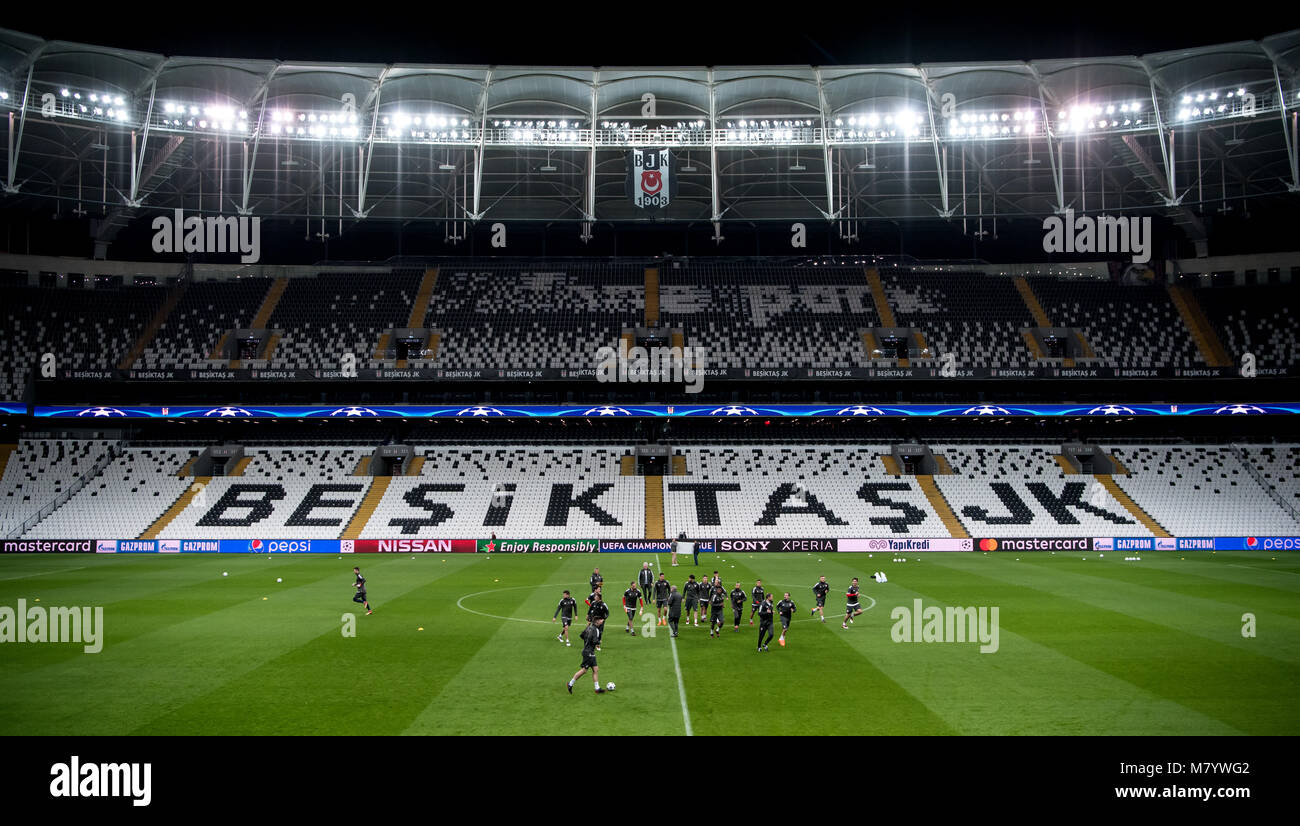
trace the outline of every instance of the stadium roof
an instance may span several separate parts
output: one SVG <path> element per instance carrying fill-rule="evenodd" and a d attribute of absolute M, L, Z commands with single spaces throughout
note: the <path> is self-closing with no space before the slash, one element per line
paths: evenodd
<path fill-rule="evenodd" d="M 0 29 L 0 112 L 10 115 L 3 204 L 35 206 L 50 197 L 104 211 L 102 241 L 142 211 L 171 208 L 301 218 L 428 220 L 622 220 L 640 217 L 624 195 L 625 151 L 636 146 L 671 146 L 677 153 L 680 191 L 665 216 L 673 220 L 876 219 L 1040 216 L 1063 208 L 1164 210 L 1196 238 L 1198 203 L 1297 191 L 1296 109 L 1300 107 L 1300 29 L 1252 41 L 1140 56 L 963 64 L 629 68 L 338 64 L 169 56 L 48 40 Z"/>

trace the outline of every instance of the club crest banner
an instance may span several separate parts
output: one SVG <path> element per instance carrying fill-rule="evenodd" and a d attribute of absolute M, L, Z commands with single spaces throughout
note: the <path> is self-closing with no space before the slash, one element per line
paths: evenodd
<path fill-rule="evenodd" d="M 659 149 L 633 149 L 628 154 L 628 173 L 627 184 L 628 196 L 638 209 L 655 210 L 667 207 L 676 193 L 676 179 L 673 156 L 669 148 Z"/>

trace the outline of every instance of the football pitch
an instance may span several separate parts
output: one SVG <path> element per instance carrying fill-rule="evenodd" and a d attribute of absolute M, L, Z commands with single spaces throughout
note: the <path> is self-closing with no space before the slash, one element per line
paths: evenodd
<path fill-rule="evenodd" d="M 87 654 L 79 643 L 0 642 L 0 735 L 226 735 L 235 734 L 434 735 L 1093 734 L 1134 735 L 1299 734 L 1300 730 L 1300 556 L 1264 553 L 1150 552 L 1126 562 L 1124 552 L 884 554 L 704 554 L 673 569 L 666 554 L 462 555 L 347 555 L 9 556 L 0 558 L 0 608 L 103 607 L 102 651 Z M 675 584 L 719 570 L 728 592 L 738 580 L 747 593 L 758 577 L 777 598 L 788 590 L 799 607 L 785 646 L 758 653 L 747 602 L 739 634 L 727 606 L 722 637 L 711 640 L 704 626 L 683 626 L 679 637 L 638 617 L 635 638 L 626 635 L 619 597 L 646 560 Z M 598 657 L 601 681 L 618 683 L 614 693 L 596 695 L 586 674 L 569 695 L 564 686 L 579 665 L 588 577 L 599 564 L 611 613 Z M 573 647 L 563 646 L 550 619 L 565 588 L 579 603 Z M 860 576 L 865 612 L 843 631 L 844 593 L 852 576 Z M 955 639 L 953 631 L 978 612 L 997 643 Z M 831 585 L 825 624 L 810 617 L 813 584 L 822 573 Z M 373 616 L 351 601 L 353 564 L 366 575 Z M 952 629 L 931 620 L 930 607 L 958 617 Z M 904 629 L 947 641 L 895 641 Z M 355 614 L 355 636 L 345 636 L 345 614 Z M 886 584 L 868 578 L 877 569 L 888 574 Z"/>

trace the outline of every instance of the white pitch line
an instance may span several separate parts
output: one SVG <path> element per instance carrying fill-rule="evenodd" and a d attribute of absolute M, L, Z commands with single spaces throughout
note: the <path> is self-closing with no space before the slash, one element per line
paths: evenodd
<path fill-rule="evenodd" d="M 41 572 L 16 576 L 0 577 L 0 581 L 14 580 L 19 579 L 36 577 L 60 573 L 68 571 L 82 570 L 90 566 L 80 566 L 76 567 L 68 568 L 58 570 Z"/>
<path fill-rule="evenodd" d="M 463 595 L 456 603 L 457 607 L 470 613 L 494 619 L 545 624 L 550 624 L 545 621 L 525 618 L 500 616 L 471 609 L 463 605 L 463 600 L 469 598 L 502 591 L 511 590 L 533 589 L 545 587 L 555 587 L 548 584 L 540 585 L 510 586 Z"/>
<path fill-rule="evenodd" d="M 1254 571 L 1268 574 L 1281 573 L 1293 575 L 1300 575 L 1300 573 L 1285 570 L 1271 571 L 1260 567 L 1240 565 L 1233 563 L 1227 563 L 1231 567 L 1236 567 Z"/>
<path fill-rule="evenodd" d="M 693 732 L 690 719 L 683 679 L 674 637 L 670 632 L 670 646 L 672 652 L 679 696 L 684 722 L 686 736 L 693 736 Z M 656 566 L 662 573 L 662 568 L 656 555 Z"/>

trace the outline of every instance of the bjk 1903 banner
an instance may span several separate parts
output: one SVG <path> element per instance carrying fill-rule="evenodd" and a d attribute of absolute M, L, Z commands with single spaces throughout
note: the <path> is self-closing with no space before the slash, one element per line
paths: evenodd
<path fill-rule="evenodd" d="M 667 208 L 677 193 L 677 181 L 673 154 L 668 148 L 638 148 L 630 151 L 627 156 L 628 174 L 626 186 L 628 196 L 635 207 L 645 210 L 657 210 Z"/>

